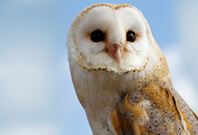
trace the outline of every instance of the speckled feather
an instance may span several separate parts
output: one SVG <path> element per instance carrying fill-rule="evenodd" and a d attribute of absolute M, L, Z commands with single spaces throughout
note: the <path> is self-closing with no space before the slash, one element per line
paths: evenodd
<path fill-rule="evenodd" d="M 156 81 L 143 89 L 139 91 L 134 91 L 128 94 L 118 103 L 117 107 L 111 114 L 111 119 L 115 130 L 117 135 L 198 135 L 198 118 L 196 115 L 183 100 L 171 86 L 165 82 L 161 81 Z"/>

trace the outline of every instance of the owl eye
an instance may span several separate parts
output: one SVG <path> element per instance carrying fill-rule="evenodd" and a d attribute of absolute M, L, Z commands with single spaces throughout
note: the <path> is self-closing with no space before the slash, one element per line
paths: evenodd
<path fill-rule="evenodd" d="M 92 32 L 91 35 L 91 40 L 94 42 L 99 42 L 104 40 L 104 33 L 100 30 L 96 30 Z"/>
<path fill-rule="evenodd" d="M 127 41 L 134 42 L 136 39 L 135 33 L 132 31 L 128 31 L 126 35 Z"/>

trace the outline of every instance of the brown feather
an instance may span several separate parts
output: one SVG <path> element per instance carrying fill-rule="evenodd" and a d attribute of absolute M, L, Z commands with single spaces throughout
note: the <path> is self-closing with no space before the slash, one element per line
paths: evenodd
<path fill-rule="evenodd" d="M 139 91 L 135 91 L 128 94 L 120 101 L 116 108 L 116 112 L 111 118 L 115 124 L 113 124 L 114 128 L 116 131 L 117 135 L 143 135 L 147 134 L 158 135 L 169 134 L 173 135 L 186 134 L 198 135 L 198 122 L 197 117 L 194 113 L 183 100 L 179 96 L 174 89 L 170 87 L 167 83 L 161 82 L 156 82 L 151 84 L 143 89 Z"/>

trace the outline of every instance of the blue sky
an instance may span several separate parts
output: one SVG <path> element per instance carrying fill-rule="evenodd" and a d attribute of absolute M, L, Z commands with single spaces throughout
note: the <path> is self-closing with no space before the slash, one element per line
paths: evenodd
<path fill-rule="evenodd" d="M 168 0 L 164 1 L 154 0 L 147 1 L 139 0 L 129 0 L 125 1 L 121 0 L 110 0 L 90 1 L 74 0 L 70 1 L 66 0 L 2 0 L 0 3 L 0 78 L 0 135 L 77 135 L 81 134 L 92 135 L 85 113 L 77 99 L 71 79 L 68 65 L 67 56 L 66 38 L 70 25 L 77 15 L 86 7 L 96 3 L 115 3 L 113 4 L 125 3 L 133 5 L 142 11 L 150 26 L 153 34 L 157 42 L 164 52 L 167 58 L 173 80 L 174 86 L 191 107 L 198 113 L 197 101 L 198 92 L 195 90 L 198 88 L 197 81 L 198 69 L 198 64 L 195 62 L 198 56 L 197 51 L 198 50 L 196 33 L 198 30 L 198 2 L 194 0 L 189 1 L 181 0 Z"/>

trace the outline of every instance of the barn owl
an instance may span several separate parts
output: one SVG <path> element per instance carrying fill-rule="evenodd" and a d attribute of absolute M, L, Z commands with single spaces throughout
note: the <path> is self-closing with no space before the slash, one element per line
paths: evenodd
<path fill-rule="evenodd" d="M 198 118 L 176 91 L 173 87 L 169 71 L 165 57 L 157 44 L 153 36 L 146 20 L 140 11 L 133 6 L 127 5 L 96 4 L 89 7 L 84 10 L 76 17 L 69 30 L 67 43 L 68 49 L 70 69 L 74 86 L 79 100 L 85 110 L 88 120 L 94 135 L 198 135 Z"/>

